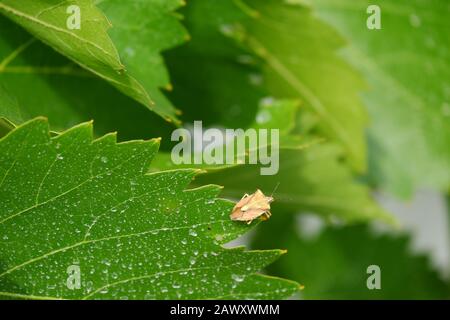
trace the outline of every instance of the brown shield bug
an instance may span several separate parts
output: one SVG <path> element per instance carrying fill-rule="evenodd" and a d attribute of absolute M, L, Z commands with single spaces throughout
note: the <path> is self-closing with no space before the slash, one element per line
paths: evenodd
<path fill-rule="evenodd" d="M 271 216 L 270 209 L 270 203 L 274 201 L 274 199 L 272 196 L 268 197 L 264 195 L 262 191 L 258 189 L 255 193 L 251 194 L 252 195 L 245 194 L 241 199 L 234 207 L 230 216 L 231 220 L 236 221 L 244 221 L 248 224 L 259 217 L 263 217 L 264 220 L 266 220 Z"/>

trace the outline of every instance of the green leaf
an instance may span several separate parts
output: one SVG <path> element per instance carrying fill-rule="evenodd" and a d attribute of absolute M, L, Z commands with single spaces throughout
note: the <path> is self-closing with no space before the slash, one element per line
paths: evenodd
<path fill-rule="evenodd" d="M 16 119 L 16 125 L 37 116 L 44 115 L 52 122 L 52 130 L 61 131 L 71 127 L 78 123 L 95 119 L 96 123 L 96 134 L 100 135 L 117 130 L 121 139 L 148 138 L 161 135 L 171 129 L 167 122 L 138 103 L 122 94 L 106 82 L 78 67 L 72 62 L 39 41 L 34 41 L 29 47 L 9 63 L 9 67 L 0 72 L 0 82 L 7 95 L 17 102 L 20 118 Z M 14 48 L 30 40 L 30 34 L 0 15 L 0 30 L 8 30 L 0 38 L 0 54 L 3 58 Z M 3 104 L 0 112 L 0 117 L 10 117 L 12 111 Z"/>
<path fill-rule="evenodd" d="M 340 227 L 328 227 L 315 237 L 307 236 L 300 228 L 296 228 L 296 221 L 292 217 L 275 221 L 269 226 L 261 226 L 258 230 L 254 242 L 254 246 L 269 248 L 275 246 L 282 246 L 287 248 L 288 254 L 267 269 L 270 273 L 295 279 L 305 286 L 301 296 L 307 299 L 448 299 L 450 295 L 449 287 L 431 266 L 427 257 L 423 255 L 418 255 L 410 253 L 410 242 L 408 236 L 376 235 L 363 225 Z M 371 265 L 379 265 L 381 273 L 381 290 L 369 290 L 365 284 L 369 276 L 366 269 Z M 268 232 L 273 236 L 268 239 Z"/>
<path fill-rule="evenodd" d="M 24 28 L 36 37 L 70 59 L 91 72 L 109 82 L 123 92 L 150 108 L 152 103 L 148 95 L 139 83 L 125 72 L 125 68 L 120 61 L 118 53 L 107 33 L 110 24 L 106 18 L 93 4 L 91 0 L 67 1 L 54 0 L 50 1 L 37 0 L 26 0 L 18 2 L 13 0 L 1 0 L 0 5 L 0 12 Z M 70 5 L 76 5 L 80 8 L 81 18 L 81 28 L 77 30 L 71 30 L 67 28 L 67 19 L 70 15 L 65 12 Z M 30 39 L 13 48 L 0 64 L 0 71 L 4 71 L 13 59 L 36 40 Z"/>
<path fill-rule="evenodd" d="M 7 120 L 11 121 L 15 123 L 23 122 L 22 118 L 18 104 L 17 100 L 9 94 L 5 88 L 0 84 L 0 118 L 9 119 Z"/>
<path fill-rule="evenodd" d="M 41 115 L 47 116 L 56 130 L 63 130 L 83 121 L 95 119 L 100 133 L 120 130 L 126 138 L 147 137 L 149 124 L 159 127 L 163 126 L 137 104 L 118 93 L 92 74 L 84 70 L 73 62 L 64 58 L 32 37 L 26 32 L 0 16 L 0 28 L 6 32 L 0 38 L 0 58 L 6 62 L 3 68 L 0 68 L 0 81 L 20 103 L 21 111 L 25 120 Z M 169 87 L 168 76 L 159 52 L 178 44 L 186 37 L 186 33 L 182 28 L 172 10 L 176 7 L 173 2 L 162 4 L 158 1 L 136 2 L 122 2 L 104 1 L 98 4 L 104 9 L 114 26 L 110 32 L 129 74 L 138 78 L 157 104 L 150 108 L 164 118 L 176 122 L 175 116 L 176 110 L 168 103 L 159 87 Z M 128 116 L 130 121 L 123 123 L 123 119 Z M 30 92 L 26 95 L 22 94 L 25 89 Z M 136 28 L 137 24 L 143 28 Z"/>
<path fill-rule="evenodd" d="M 426 187 L 447 191 L 450 185 L 450 90 L 448 84 L 450 77 L 450 44 L 448 37 L 450 8 L 447 0 L 434 0 L 425 2 L 417 0 L 379 1 L 361 1 L 343 0 L 339 1 L 320 0 L 308 1 L 324 20 L 336 27 L 350 42 L 350 47 L 344 52 L 347 59 L 365 74 L 371 88 L 364 95 L 364 101 L 367 106 L 372 120 L 369 130 L 371 145 L 370 159 L 371 165 L 371 178 L 382 188 L 400 196 L 408 196 L 419 187 Z M 366 28 L 366 10 L 369 4 L 377 4 L 381 9 L 381 30 L 370 30 Z"/>
<path fill-rule="evenodd" d="M 221 188 L 211 185 L 185 190 L 198 171 L 186 169 L 146 174 L 151 160 L 157 152 L 159 141 L 133 141 L 117 144 L 115 134 L 110 134 L 92 141 L 92 123 L 81 124 L 51 139 L 46 119 L 38 118 L 19 127 L 0 140 L 0 276 L 0 296 L 33 299 L 169 299 L 247 298 L 280 299 L 291 295 L 299 289 L 296 283 L 255 274 L 260 269 L 282 254 L 282 250 L 256 251 L 244 251 L 242 247 L 227 250 L 220 246 L 249 230 L 247 225 L 230 221 L 229 214 L 234 204 L 216 197 Z M 68 266 L 79 266 L 81 273 L 81 289 L 68 289 Z"/>
<path fill-rule="evenodd" d="M 173 90 L 169 80 L 169 75 L 162 57 L 161 52 L 184 43 L 189 37 L 175 12 L 185 2 L 181 0 L 149 0 L 145 1 L 133 0 L 129 1 L 117 0 L 93 0 L 112 23 L 113 27 L 109 32 L 113 41 L 119 52 L 121 58 L 126 67 L 128 73 L 139 81 L 155 103 L 153 110 L 168 121 L 180 122 L 175 117 L 179 113 L 161 91 L 160 89 Z"/>
<path fill-rule="evenodd" d="M 344 148 L 348 155 L 350 163 L 359 171 L 363 171 L 366 166 L 366 149 L 364 129 L 367 121 L 365 111 L 358 95 L 365 83 L 360 77 L 337 53 L 344 43 L 337 33 L 312 15 L 309 9 L 302 6 L 278 0 L 262 1 L 239 1 L 248 13 L 248 19 L 236 23 L 229 28 L 229 35 L 239 40 L 261 58 L 265 63 L 263 72 L 270 92 L 275 96 L 300 98 L 306 107 L 314 113 L 320 120 L 318 124 L 320 130 L 325 136 L 338 141 Z"/>

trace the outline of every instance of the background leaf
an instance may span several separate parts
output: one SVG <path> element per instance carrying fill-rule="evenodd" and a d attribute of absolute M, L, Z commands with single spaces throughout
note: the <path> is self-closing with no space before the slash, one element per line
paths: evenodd
<path fill-rule="evenodd" d="M 343 41 L 335 31 L 315 18 L 307 8 L 279 0 L 268 1 L 246 1 L 251 11 L 251 18 L 239 24 L 230 34 L 239 38 L 265 62 L 265 67 L 264 71 L 270 92 L 275 96 L 291 97 L 300 98 L 306 107 L 310 110 L 319 118 L 318 127 L 325 136 L 335 139 L 344 147 L 350 162 L 356 170 L 363 171 L 365 167 L 366 156 L 364 130 L 367 121 L 364 108 L 359 98 L 359 92 L 364 84 L 360 76 L 336 54 L 337 50 L 343 46 Z M 242 32 L 239 27 L 243 28 Z"/>
<path fill-rule="evenodd" d="M 184 111 L 182 117 L 186 124 L 201 119 L 205 126 L 210 126 L 236 128 L 245 128 L 254 122 L 260 100 L 269 95 L 264 85 L 264 80 L 255 56 L 232 39 L 226 36 L 223 32 L 231 22 L 246 18 L 245 13 L 237 7 L 233 1 L 188 1 L 186 8 L 179 10 L 191 38 L 187 44 L 164 54 L 173 80 L 174 88 L 169 94 L 170 99 Z"/>
<path fill-rule="evenodd" d="M 146 106 L 150 106 L 152 102 L 142 87 L 136 80 L 125 73 L 125 68 L 120 61 L 118 53 L 106 31 L 110 26 L 108 21 L 105 17 L 93 4 L 91 0 L 81 0 L 68 2 L 59 0 L 46 1 L 26 0 L 18 2 L 11 0 L 1 0 L 0 5 L 0 12 L 23 27 L 36 37 L 81 66 L 115 86 L 124 93 L 129 95 Z M 72 30 L 68 29 L 66 23 L 69 16 L 66 11 L 71 4 L 76 5 L 80 8 L 82 25 L 80 29 Z M 14 58 L 35 41 L 29 39 L 15 47 L 1 63 L 0 70 L 4 70 Z"/>
<path fill-rule="evenodd" d="M 364 94 L 364 101 L 370 113 L 371 121 L 369 132 L 371 166 L 370 171 L 372 180 L 383 189 L 400 196 L 410 196 L 413 191 L 419 187 L 426 187 L 446 191 L 450 185 L 450 90 L 448 85 L 450 77 L 450 44 L 448 37 L 450 8 L 445 0 L 422 1 L 412 0 L 386 1 L 337 1 L 319 0 L 309 1 L 321 17 L 338 29 L 349 41 L 349 48 L 344 52 L 349 61 L 359 69 L 368 80 L 370 87 Z M 364 28 L 368 15 L 362 14 L 370 4 L 375 4 L 381 7 L 382 30 L 371 30 Z"/>
<path fill-rule="evenodd" d="M 128 98 L 123 96 L 104 82 L 33 38 L 26 32 L 0 16 L 0 26 L 5 33 L 0 40 L 0 57 L 8 62 L 0 72 L 0 81 L 12 96 L 17 97 L 24 119 L 30 119 L 39 115 L 46 115 L 50 120 L 55 130 L 63 130 L 83 121 L 96 119 L 96 129 L 100 135 L 112 131 L 119 131 L 121 139 L 146 138 L 168 132 L 171 127 Z M 159 52 L 181 43 L 187 35 L 172 11 L 179 5 L 178 1 L 160 3 L 159 1 L 117 3 L 111 0 L 98 3 L 105 11 L 115 27 L 110 29 L 110 33 L 117 45 L 120 54 L 130 74 L 136 75 L 155 100 L 156 105 L 152 107 L 154 111 L 165 118 L 175 122 L 175 110 L 160 91 L 160 87 L 170 88 L 167 72 Z M 130 36 L 126 23 L 134 23 L 134 36 Z M 17 48 L 22 48 L 13 56 L 9 56 Z M 25 89 L 31 92 L 26 95 L 21 94 Z M 126 117 L 128 121 L 121 121 Z"/>
<path fill-rule="evenodd" d="M 94 1 L 105 14 L 114 26 L 110 31 L 111 37 L 120 54 L 121 58 L 127 69 L 127 72 L 138 80 L 155 103 L 152 109 L 167 120 L 178 122 L 176 118 L 177 111 L 172 104 L 161 91 L 161 89 L 172 90 L 172 86 L 169 81 L 169 76 L 162 57 L 161 52 L 184 43 L 188 38 L 187 32 L 179 21 L 179 16 L 174 12 L 185 2 L 180 0 L 151 0 L 143 1 L 135 0 L 131 1 L 111 0 L 96 0 Z"/>
<path fill-rule="evenodd" d="M 375 235 L 367 226 L 361 225 L 342 227 L 327 227 L 315 235 L 309 235 L 305 227 L 301 227 L 302 220 L 295 221 L 294 216 L 284 216 L 275 218 L 271 226 L 261 224 L 253 244 L 258 247 L 270 248 L 276 246 L 282 246 L 287 248 L 288 254 L 267 269 L 271 273 L 299 281 L 305 288 L 302 292 L 302 296 L 307 299 L 448 299 L 450 295 L 450 289 L 447 283 L 432 269 L 426 256 L 411 253 L 408 236 Z M 378 265 L 381 270 L 381 290 L 369 290 L 365 284 L 369 275 L 366 271 L 369 265 Z M 267 233 L 276 233 L 278 237 L 267 237 Z"/>
<path fill-rule="evenodd" d="M 8 93 L 4 87 L 0 84 L 0 118 L 2 117 L 16 123 L 23 121 L 22 118 L 18 104 L 17 100 Z"/>
<path fill-rule="evenodd" d="M 50 139 L 47 121 L 36 119 L 19 127 L 0 140 L 0 234 L 0 296 L 18 298 L 58 298 L 173 299 L 240 298 L 286 298 L 298 290 L 296 283 L 254 274 L 284 252 L 278 250 L 247 252 L 242 248 L 224 249 L 221 245 L 244 233 L 249 228 L 245 224 L 233 222 L 228 217 L 234 203 L 216 199 L 220 188 L 211 185 L 189 190 L 184 190 L 195 175 L 195 170 L 180 170 L 146 174 L 150 162 L 158 150 L 158 141 L 135 141 L 117 144 L 114 135 L 107 135 L 93 142 L 91 124 L 82 124 Z M 80 266 L 82 283 L 80 290 L 70 290 L 67 286 L 67 268 L 74 264 Z"/>

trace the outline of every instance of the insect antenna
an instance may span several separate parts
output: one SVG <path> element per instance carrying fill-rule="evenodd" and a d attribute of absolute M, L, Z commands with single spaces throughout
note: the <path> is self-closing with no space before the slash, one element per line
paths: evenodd
<path fill-rule="evenodd" d="M 278 188 L 280 184 L 280 183 L 279 181 L 273 190 L 271 194 L 271 197 L 273 197 L 273 195 Z"/>

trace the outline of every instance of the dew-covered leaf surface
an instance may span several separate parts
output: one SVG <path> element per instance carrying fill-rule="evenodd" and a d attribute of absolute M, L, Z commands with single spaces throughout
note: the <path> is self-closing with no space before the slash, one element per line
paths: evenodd
<path fill-rule="evenodd" d="M 217 298 L 240 299 L 249 298 L 279 299 L 291 296 L 299 288 L 295 282 L 260 275 L 255 273 L 281 255 L 283 250 L 245 251 L 243 247 L 226 249 L 221 246 L 249 230 L 247 225 L 230 221 L 229 216 L 233 203 L 215 198 L 221 188 L 211 185 L 185 190 L 198 171 L 187 169 L 146 174 L 151 160 L 157 152 L 159 141 L 135 141 L 117 144 L 113 133 L 92 141 L 92 123 L 81 124 L 51 139 L 46 119 L 38 118 L 17 128 L 0 140 L 0 280 L 0 296 L 6 298 L 51 299 L 198 299 Z M 81 284 L 79 289 L 68 286 L 69 271 L 75 267 L 79 267 Z"/>

